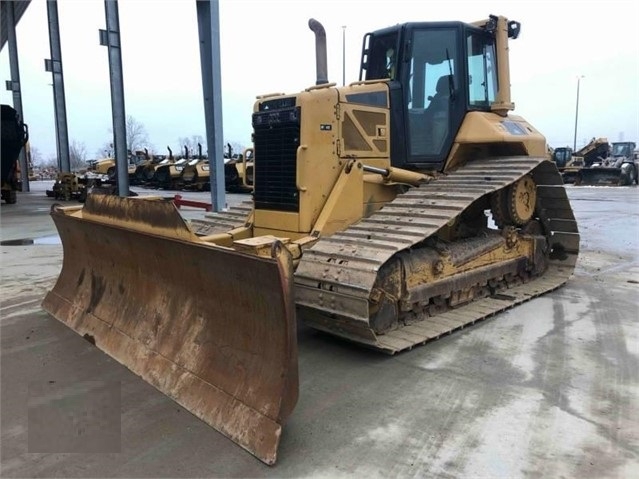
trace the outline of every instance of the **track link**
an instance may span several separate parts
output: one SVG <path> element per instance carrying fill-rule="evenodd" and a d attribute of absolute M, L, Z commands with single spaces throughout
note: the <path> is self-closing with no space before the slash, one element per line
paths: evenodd
<path fill-rule="evenodd" d="M 245 225 L 253 208 L 253 201 L 247 200 L 235 206 L 230 207 L 227 211 L 216 212 L 205 215 L 204 219 L 193 219 L 190 223 L 193 232 L 199 236 L 203 236 L 227 232 L 231 230 Z"/>
<path fill-rule="evenodd" d="M 444 335 L 559 287 L 567 281 L 574 269 L 579 248 L 579 236 L 576 222 L 561 177 L 554 164 L 544 158 L 514 157 L 473 161 L 452 173 L 400 195 L 376 213 L 343 231 L 321 239 L 305 252 L 295 273 L 296 302 L 305 321 L 311 326 L 390 353 L 398 352 Z M 529 173 L 537 185 L 536 215 L 545 228 L 551 249 L 549 266 L 545 273 L 524 284 L 514 285 L 499 293 L 400 327 L 384 334 L 376 334 L 369 326 L 370 298 L 379 272 L 384 264 L 401 251 L 415 246 L 433 235 L 450 221 L 460 215 L 478 199 L 508 186 Z"/>

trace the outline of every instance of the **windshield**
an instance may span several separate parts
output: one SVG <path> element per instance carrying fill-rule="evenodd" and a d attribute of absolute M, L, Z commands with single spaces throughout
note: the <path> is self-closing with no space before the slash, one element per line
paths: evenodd
<path fill-rule="evenodd" d="M 130 164 L 135 165 L 141 164 L 142 163 L 146 160 L 145 156 L 141 155 L 135 155 L 131 157 L 130 158 Z"/>
<path fill-rule="evenodd" d="M 612 151 L 612 155 L 615 156 L 623 156 L 630 157 L 632 153 L 632 149 L 631 144 L 627 143 L 614 143 L 613 146 Z"/>
<path fill-rule="evenodd" d="M 414 30 L 411 45 L 410 58 L 408 59 L 409 79 L 405 93 L 409 125 L 409 151 L 412 156 L 440 156 L 450 132 L 450 109 L 455 96 L 456 74 L 459 63 L 456 58 L 458 51 L 456 30 L 451 28 Z"/>
<path fill-rule="evenodd" d="M 561 149 L 556 149 L 553 154 L 554 161 L 556 162 L 558 166 L 563 166 L 570 160 L 571 154 L 570 150 L 565 148 L 559 148 Z"/>

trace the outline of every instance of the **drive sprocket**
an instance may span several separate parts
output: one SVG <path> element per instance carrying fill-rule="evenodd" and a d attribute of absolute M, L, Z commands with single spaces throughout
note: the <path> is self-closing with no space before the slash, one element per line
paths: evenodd
<path fill-rule="evenodd" d="M 536 186 L 534 181 L 530 175 L 526 175 L 509 186 L 494 193 L 491 197 L 491 209 L 495 224 L 500 228 L 511 225 L 516 226 L 523 226 L 532 219 L 535 210 L 536 200 Z"/>

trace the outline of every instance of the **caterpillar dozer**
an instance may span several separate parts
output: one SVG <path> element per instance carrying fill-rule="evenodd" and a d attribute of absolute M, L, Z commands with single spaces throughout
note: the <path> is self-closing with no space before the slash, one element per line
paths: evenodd
<path fill-rule="evenodd" d="M 83 208 L 52 207 L 52 215 L 62 240 L 65 255 L 59 280 L 43 301 L 43 308 L 268 465 L 274 463 L 283 424 L 293 411 L 298 395 L 296 317 L 318 329 L 391 355 L 408 350 L 564 285 L 573 272 L 579 248 L 579 232 L 560 174 L 549 156 L 545 138 L 523 118 L 508 113 L 515 108 L 510 96 L 508 41 L 519 36 L 520 23 L 492 15 L 481 22 L 405 23 L 364 35 L 360 79 L 342 88 L 328 82 L 325 29 L 313 18 L 308 23 L 316 38 L 316 84 L 296 94 L 271 94 L 257 97 L 252 115 L 255 179 L 252 201 L 186 223 L 171 202 L 160 199 L 89 195 Z"/>
<path fill-rule="evenodd" d="M 233 154 L 231 145 L 227 143 L 228 152 L 225 156 L 224 162 L 225 184 L 225 188 L 227 192 L 240 193 L 247 193 L 252 192 L 253 176 L 254 167 L 252 154 L 253 154 L 252 148 L 245 149 L 242 154 Z"/>
<path fill-rule="evenodd" d="M 180 176 L 181 188 L 185 190 L 210 191 L 210 167 L 208 157 L 202 154 L 202 145 L 198 142 L 198 154 L 196 158 L 190 159 L 183 169 Z"/>

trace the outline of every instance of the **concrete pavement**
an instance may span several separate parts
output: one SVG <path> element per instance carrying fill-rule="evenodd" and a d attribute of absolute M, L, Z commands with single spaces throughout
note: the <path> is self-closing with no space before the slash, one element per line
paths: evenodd
<path fill-rule="evenodd" d="M 582 236 L 581 254 L 574 277 L 564 287 L 483 322 L 406 353 L 390 358 L 299 326 L 300 400 L 284 431 L 275 467 L 267 467 L 41 310 L 39 303 L 56 278 L 63 258 L 60 244 L 1 245 L 2 273 L 0 403 L 1 477 L 539 477 L 622 478 L 639 476 L 639 326 L 639 187 L 604 188 L 567 186 Z M 76 453 L 56 451 L 56 443 L 47 445 L 46 430 L 66 424 L 37 420 L 38 397 L 74 391 L 94 403 L 74 402 L 85 414 L 86 437 L 103 434 L 102 450 L 80 443 Z M 1 204 L 2 241 L 41 238 L 56 234 L 48 213 L 51 202 L 36 182 L 30 194 L 20 194 L 16 205 Z M 198 216 L 202 210 L 188 210 L 184 216 Z M 229 204 L 246 198 L 230 195 Z M 197 197 L 210 202 L 206 192 Z"/>

